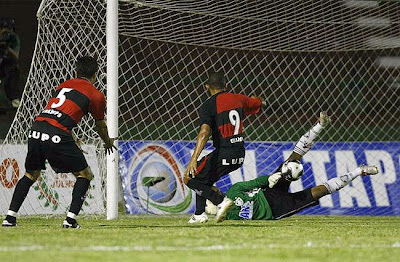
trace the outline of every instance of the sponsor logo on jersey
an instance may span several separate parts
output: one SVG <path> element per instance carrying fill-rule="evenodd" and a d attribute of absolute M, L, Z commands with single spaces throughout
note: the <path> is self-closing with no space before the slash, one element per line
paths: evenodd
<path fill-rule="evenodd" d="M 226 159 L 222 159 L 222 165 L 225 165 L 226 166 L 239 164 L 240 165 L 244 163 L 244 157 L 239 157 L 241 158 Z"/>
<path fill-rule="evenodd" d="M 41 112 L 47 114 L 51 115 L 54 115 L 58 117 L 59 118 L 61 118 L 63 114 L 60 111 L 52 109 L 46 109 Z"/>
<path fill-rule="evenodd" d="M 37 131 L 29 131 L 28 138 L 32 138 L 34 139 L 43 141 L 43 142 L 48 140 L 52 141 L 52 142 L 57 144 L 61 142 L 61 137 L 57 135 L 51 136 L 49 134 Z"/>
<path fill-rule="evenodd" d="M 236 138 L 232 138 L 230 139 L 230 143 L 234 144 L 233 143 L 243 142 L 244 140 L 244 138 L 242 137 L 234 137 Z"/>
<path fill-rule="evenodd" d="M 244 219 L 251 220 L 253 215 L 253 209 L 254 201 L 246 201 L 241 207 L 241 209 L 239 213 L 239 217 L 240 217 Z"/>

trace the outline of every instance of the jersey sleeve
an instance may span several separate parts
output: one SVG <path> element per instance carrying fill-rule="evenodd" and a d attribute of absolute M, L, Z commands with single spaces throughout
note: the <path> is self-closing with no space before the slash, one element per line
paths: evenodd
<path fill-rule="evenodd" d="M 244 114 L 246 115 L 250 115 L 259 113 L 262 105 L 262 103 L 261 99 L 257 98 L 248 97 L 243 95 L 242 97 L 243 99 L 243 104 Z"/>
<path fill-rule="evenodd" d="M 261 176 L 257 178 L 252 180 L 240 182 L 235 183 L 226 193 L 226 196 L 231 199 L 235 199 L 236 196 L 240 195 L 244 192 L 246 192 L 259 188 L 266 188 L 268 185 L 268 180 L 269 176 Z M 242 200 L 249 200 L 250 202 L 254 198 L 249 196 Z"/>
<path fill-rule="evenodd" d="M 200 126 L 204 124 L 206 124 L 211 127 L 212 125 L 213 120 L 213 116 L 208 101 L 201 106 L 199 111 L 200 121 Z"/>
<path fill-rule="evenodd" d="M 249 181 L 245 181 L 236 183 L 227 191 L 226 196 L 231 199 L 235 199 L 236 194 L 240 193 L 238 192 L 243 192 L 252 190 L 258 188 L 266 188 L 269 184 L 268 180 L 269 176 L 262 176 L 255 179 Z"/>
<path fill-rule="evenodd" d="M 105 117 L 105 109 L 106 103 L 104 95 L 100 92 L 95 92 L 92 97 L 90 102 L 88 110 L 95 120 L 103 120 Z"/>

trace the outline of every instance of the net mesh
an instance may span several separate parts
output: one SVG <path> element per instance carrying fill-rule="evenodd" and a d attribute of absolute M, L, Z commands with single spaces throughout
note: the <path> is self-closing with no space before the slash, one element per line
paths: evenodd
<path fill-rule="evenodd" d="M 208 97 L 203 84 L 211 70 L 221 70 L 226 74 L 230 91 L 264 97 L 268 106 L 261 114 L 247 118 L 244 122 L 247 151 L 245 168 L 238 173 L 223 178 L 217 185 L 224 191 L 234 182 L 271 172 L 283 159 L 282 150 L 290 151 L 294 145 L 275 142 L 263 143 L 258 141 L 296 141 L 315 123 L 320 110 L 326 110 L 333 115 L 334 123 L 319 139 L 325 143 L 317 144 L 316 149 L 328 152 L 328 159 L 317 166 L 306 165 L 306 175 L 291 190 L 319 184 L 318 171 L 324 173 L 326 179 L 346 172 L 363 160 L 369 160 L 369 165 L 380 161 L 362 150 L 381 151 L 400 137 L 399 119 L 400 57 L 400 3 L 395 1 L 260 1 L 119 1 L 119 108 L 120 168 L 128 211 L 138 213 L 190 212 L 193 208 L 191 192 L 181 184 L 181 177 L 190 155 L 198 129 L 198 108 Z M 105 93 L 105 68 L 106 64 L 105 21 L 106 4 L 102 1 L 43 1 L 39 16 L 39 30 L 35 53 L 22 103 L 4 144 L 26 144 L 28 130 L 34 118 L 44 106 L 52 91 L 59 83 L 73 76 L 74 62 L 79 55 L 90 54 L 99 58 L 100 72 L 96 86 Z M 336 199 L 326 200 L 324 204 L 333 213 L 344 208 L 340 213 L 357 214 L 357 209 L 376 204 L 380 209 L 368 209 L 365 214 L 387 214 L 391 204 L 378 204 L 378 199 L 388 199 L 389 203 L 400 203 L 399 194 L 388 194 L 386 184 L 380 184 L 372 179 L 357 180 Z M 83 120 L 75 132 L 87 143 L 99 148 L 100 142 L 93 130 L 93 120 L 89 117 Z M 385 164 L 383 181 L 388 184 L 396 181 L 395 159 L 390 158 L 393 164 Z M 104 153 L 97 149 L 95 156 L 99 166 L 100 186 L 105 184 Z M 310 214 L 324 213 L 319 209 L 311 209 Z M 91 205 L 103 206 L 103 198 L 96 202 Z M 145 177 L 153 179 L 154 184 L 146 184 Z M 26 147 L 21 147 L 20 154 L 26 155 Z M 334 165 L 327 163 L 335 155 Z M 163 177 L 162 181 L 154 181 L 158 177 Z"/>

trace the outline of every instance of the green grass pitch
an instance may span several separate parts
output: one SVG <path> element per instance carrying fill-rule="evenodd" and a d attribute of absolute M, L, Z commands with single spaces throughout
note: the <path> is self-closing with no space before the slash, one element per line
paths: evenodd
<path fill-rule="evenodd" d="M 121 215 L 118 220 L 110 221 L 88 217 L 78 220 L 83 228 L 78 230 L 61 228 L 62 217 L 20 217 L 18 228 L 0 228 L 0 261 L 124 261 L 234 261 L 376 261 L 400 261 L 400 217 L 360 217 L 318 216 L 296 216 L 278 221 L 226 221 L 217 225 L 211 218 L 208 223 L 201 225 L 187 225 L 188 215 L 176 216 L 133 216 Z"/>

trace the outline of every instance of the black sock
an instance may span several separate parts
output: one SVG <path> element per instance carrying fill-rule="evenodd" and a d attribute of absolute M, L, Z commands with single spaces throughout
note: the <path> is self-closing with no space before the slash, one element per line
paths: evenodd
<path fill-rule="evenodd" d="M 199 195 L 205 199 L 209 199 L 214 205 L 218 205 L 222 202 L 224 197 L 218 193 L 211 189 L 211 187 L 206 185 L 202 183 L 196 179 L 191 179 L 187 184 L 187 186 L 193 190 Z M 203 205 L 205 209 L 205 200 L 199 204 Z M 196 202 L 196 215 L 197 213 L 197 209 L 198 205 Z"/>
<path fill-rule="evenodd" d="M 196 208 L 195 215 L 201 215 L 204 211 L 205 213 L 206 199 L 201 196 L 197 194 L 196 195 Z"/>
<path fill-rule="evenodd" d="M 86 193 L 89 187 L 90 183 L 91 182 L 87 179 L 82 177 L 78 177 L 74 186 L 72 194 L 72 201 L 70 207 L 69 212 L 73 213 L 76 215 L 78 215 L 86 197 Z"/>
<path fill-rule="evenodd" d="M 30 187 L 32 186 L 35 181 L 33 181 L 29 178 L 27 176 L 23 176 L 18 182 L 14 191 L 9 210 L 16 212 L 18 212 L 29 191 Z"/>

